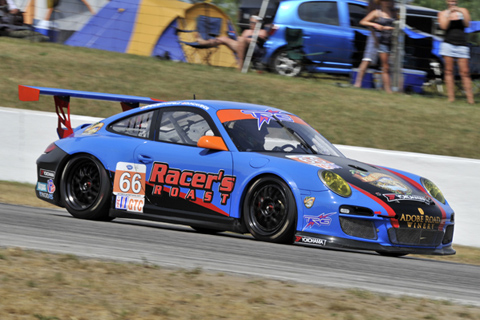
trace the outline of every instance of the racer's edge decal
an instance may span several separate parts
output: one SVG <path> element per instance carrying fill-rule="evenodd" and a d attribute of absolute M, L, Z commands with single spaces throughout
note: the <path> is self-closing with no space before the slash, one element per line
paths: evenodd
<path fill-rule="evenodd" d="M 223 170 L 219 170 L 218 173 L 210 173 L 188 170 L 182 170 L 174 168 L 170 168 L 167 163 L 154 162 L 147 184 L 152 185 L 152 191 L 153 195 L 161 195 L 162 191 L 167 191 L 170 197 L 182 197 L 186 200 L 194 202 L 200 201 L 208 204 L 212 202 L 215 192 L 220 192 L 220 205 L 226 205 L 231 193 L 234 189 L 236 176 L 226 175 Z M 196 190 L 204 190 L 203 194 L 200 198 Z M 180 188 L 185 188 L 190 189 L 186 192 L 180 192 Z M 215 185 L 219 185 L 217 189 L 214 188 Z"/>
<path fill-rule="evenodd" d="M 124 162 L 118 162 L 116 168 L 116 172 L 115 176 L 113 192 L 116 197 L 115 200 L 115 209 L 120 210 L 124 210 L 132 212 L 143 212 L 143 208 L 145 203 L 145 190 L 146 170 L 146 166 L 143 164 L 128 163 Z"/>
<path fill-rule="evenodd" d="M 404 195 L 391 193 L 389 194 L 384 194 L 383 193 L 383 197 L 385 197 L 388 202 L 397 202 L 397 203 L 401 201 L 413 201 L 422 202 L 426 204 L 426 205 L 430 205 L 434 202 L 433 201 L 430 197 L 426 196 L 412 195 Z M 376 193 L 377 197 L 381 197 L 382 195 L 381 193 Z"/>

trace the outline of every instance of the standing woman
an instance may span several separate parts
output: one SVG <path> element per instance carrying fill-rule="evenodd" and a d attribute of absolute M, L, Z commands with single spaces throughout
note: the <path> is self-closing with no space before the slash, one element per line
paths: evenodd
<path fill-rule="evenodd" d="M 446 0 L 448 8 L 438 13 L 438 20 L 441 29 L 445 30 L 445 38 L 440 47 L 440 54 L 444 59 L 444 79 L 447 89 L 448 101 L 452 103 L 455 99 L 454 80 L 454 60 L 457 59 L 457 63 L 463 86 L 467 99 L 468 103 L 473 104 L 474 100 L 472 90 L 472 86 L 469 69 L 470 50 L 467 44 L 467 39 L 464 29 L 470 25 L 471 18 L 468 10 L 457 6 L 457 0 Z"/>
<path fill-rule="evenodd" d="M 381 8 L 371 12 L 363 19 L 359 23 L 365 26 L 371 27 L 380 32 L 380 35 L 378 51 L 381 63 L 382 71 L 382 79 L 384 88 L 387 93 L 392 93 L 390 84 L 389 63 L 389 56 L 391 48 L 392 39 L 394 28 L 393 24 L 397 17 L 394 5 L 393 0 L 376 0 L 377 4 L 379 4 Z"/>
<path fill-rule="evenodd" d="M 378 56 L 378 48 L 379 32 L 371 28 L 367 28 L 370 30 L 370 34 L 368 35 L 365 48 L 363 57 L 358 69 L 357 75 L 355 80 L 354 87 L 361 88 L 362 84 L 363 78 L 368 67 L 371 63 L 376 64 Z M 377 1 L 375 0 L 369 0 L 369 4 L 367 8 L 367 15 L 378 8 Z"/>

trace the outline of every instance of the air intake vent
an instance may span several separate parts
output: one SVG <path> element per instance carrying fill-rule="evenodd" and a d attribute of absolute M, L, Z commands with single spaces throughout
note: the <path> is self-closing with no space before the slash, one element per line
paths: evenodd
<path fill-rule="evenodd" d="M 411 245 L 420 246 L 436 246 L 440 245 L 444 235 L 443 231 L 435 230 L 420 229 L 404 228 L 391 228 L 387 230 L 391 242 L 395 244 Z"/>
<path fill-rule="evenodd" d="M 454 227 L 454 225 L 450 225 L 448 226 L 447 226 L 444 237 L 443 238 L 442 244 L 447 244 L 453 241 Z"/>
<path fill-rule="evenodd" d="M 340 217 L 340 222 L 342 230 L 348 235 L 361 238 L 370 239 L 377 239 L 376 230 L 373 221 L 363 220 L 365 219 L 360 219 L 345 217 Z"/>

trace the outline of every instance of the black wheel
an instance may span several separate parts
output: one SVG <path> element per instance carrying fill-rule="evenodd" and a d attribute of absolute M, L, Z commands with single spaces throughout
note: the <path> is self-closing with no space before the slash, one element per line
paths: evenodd
<path fill-rule="evenodd" d="M 285 49 L 282 49 L 275 53 L 271 61 L 270 68 L 276 73 L 284 76 L 288 76 L 293 77 L 297 76 L 301 73 L 302 69 L 302 64 L 297 61 L 289 58 Z"/>
<path fill-rule="evenodd" d="M 272 242 L 281 243 L 292 243 L 294 239 L 295 226 L 297 211 L 294 197 L 292 192 L 286 183 L 277 177 L 261 177 L 253 183 L 247 192 L 243 205 L 243 217 L 246 227 L 255 239 Z"/>
<path fill-rule="evenodd" d="M 377 253 L 383 256 L 394 257 L 400 257 L 405 256 L 408 254 L 406 253 L 401 253 L 387 252 L 377 251 Z"/>
<path fill-rule="evenodd" d="M 103 166 L 95 157 L 88 155 L 81 155 L 73 158 L 68 162 L 63 171 L 61 185 L 61 191 L 66 209 L 73 216 L 80 219 L 99 220 L 107 221 L 112 219 L 109 215 L 109 211 L 112 192 L 111 182 Z"/>

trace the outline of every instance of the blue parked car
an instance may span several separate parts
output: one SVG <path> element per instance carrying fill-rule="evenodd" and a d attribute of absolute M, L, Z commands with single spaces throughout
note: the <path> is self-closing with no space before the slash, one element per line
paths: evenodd
<path fill-rule="evenodd" d="M 353 68 L 361 61 L 363 46 L 358 46 L 359 34 L 363 41 L 370 31 L 359 23 L 362 18 L 366 16 L 368 2 L 359 0 L 285 0 L 280 2 L 271 29 L 269 38 L 264 47 L 266 51 L 262 61 L 270 70 L 282 75 L 291 76 L 297 76 L 302 70 L 302 64 L 296 60 L 292 60 L 287 54 L 287 45 L 286 34 L 287 28 L 303 29 L 303 51 L 309 63 L 306 67 L 309 72 L 318 72 L 344 74 L 349 74 Z M 439 35 L 437 20 L 437 10 L 408 5 L 407 10 L 407 24 L 417 30 L 428 34 Z"/>

